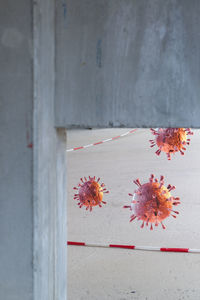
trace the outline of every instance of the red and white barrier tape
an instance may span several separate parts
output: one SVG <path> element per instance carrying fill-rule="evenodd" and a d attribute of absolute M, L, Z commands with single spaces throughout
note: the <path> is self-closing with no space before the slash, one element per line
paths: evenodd
<path fill-rule="evenodd" d="M 76 242 L 68 241 L 67 244 L 69 246 L 82 246 L 91 247 L 110 248 L 120 248 L 134 250 L 152 251 L 171 252 L 175 252 L 194 253 L 200 253 L 200 249 L 181 248 L 170 248 L 162 247 L 144 246 L 126 245 L 109 244 L 105 245 L 101 244 L 92 244 L 80 242 Z"/>
<path fill-rule="evenodd" d="M 104 143 L 118 139 L 118 138 L 126 136 L 136 131 L 138 129 L 135 129 L 128 131 L 118 136 L 101 141 L 94 143 L 83 146 L 73 148 L 65 150 L 68 152 L 74 151 L 87 148 L 93 146 L 99 145 Z"/>

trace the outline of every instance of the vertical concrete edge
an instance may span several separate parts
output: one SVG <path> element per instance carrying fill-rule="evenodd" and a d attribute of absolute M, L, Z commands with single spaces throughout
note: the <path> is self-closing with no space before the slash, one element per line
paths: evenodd
<path fill-rule="evenodd" d="M 67 241 L 66 231 L 67 233 L 66 220 L 67 216 L 66 211 L 66 133 L 65 129 L 55 129 L 54 112 L 55 88 L 55 0 L 39 0 L 33 2 L 33 79 L 34 77 L 33 105 L 33 209 L 33 300 L 65 300 L 67 296 L 66 274 L 67 270 L 66 239 Z"/>
<path fill-rule="evenodd" d="M 66 151 L 66 129 L 62 128 L 57 128 L 57 153 L 58 153 L 56 162 L 57 190 L 57 195 L 56 200 L 57 202 L 56 207 L 55 226 L 56 230 L 55 234 L 56 238 L 55 243 L 55 298 L 57 300 L 61 299 L 66 300 L 67 298 L 67 249 L 66 245 L 67 241 L 67 184 L 67 179 L 66 172 L 67 174 Z"/>

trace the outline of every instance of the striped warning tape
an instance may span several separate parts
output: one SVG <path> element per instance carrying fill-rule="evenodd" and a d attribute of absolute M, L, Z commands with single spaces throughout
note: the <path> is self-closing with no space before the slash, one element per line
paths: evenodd
<path fill-rule="evenodd" d="M 136 131 L 136 129 L 135 129 L 128 131 L 118 136 L 101 141 L 94 143 L 83 146 L 73 148 L 65 150 L 68 152 L 74 151 L 87 148 L 90 147 L 98 145 L 111 141 L 118 139 L 121 137 L 127 136 L 128 135 Z"/>
<path fill-rule="evenodd" d="M 162 247 L 144 246 L 127 245 L 113 244 L 104 244 L 106 245 L 100 244 L 93 244 L 80 242 L 76 242 L 68 241 L 67 244 L 69 246 L 83 246 L 90 247 L 109 248 L 120 248 L 134 250 L 152 251 L 171 252 L 175 252 L 194 253 L 200 253 L 200 249 L 181 248 L 170 248 Z"/>

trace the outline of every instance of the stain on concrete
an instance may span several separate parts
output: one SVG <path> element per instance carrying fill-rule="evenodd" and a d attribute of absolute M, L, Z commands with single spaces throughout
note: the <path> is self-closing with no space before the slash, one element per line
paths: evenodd
<path fill-rule="evenodd" d="M 64 20 L 66 20 L 67 16 L 67 4 L 65 0 L 62 0 L 62 3 L 63 15 Z"/>
<path fill-rule="evenodd" d="M 102 66 L 102 41 L 100 38 L 97 42 L 96 49 L 96 64 L 100 69 Z"/>

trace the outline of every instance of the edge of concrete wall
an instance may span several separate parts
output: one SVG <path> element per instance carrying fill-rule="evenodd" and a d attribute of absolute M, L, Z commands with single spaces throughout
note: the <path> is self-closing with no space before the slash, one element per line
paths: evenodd
<path fill-rule="evenodd" d="M 34 291 L 34 295 L 33 299 L 38 300 L 65 300 L 67 296 L 66 277 L 67 250 L 66 243 L 67 240 L 66 213 L 66 134 L 65 129 L 55 129 L 54 124 L 54 106 L 55 84 L 55 5 L 54 0 L 42 0 L 33 3 L 33 34 L 34 60 L 33 64 L 34 76 L 34 107 L 33 136 L 34 162 L 33 169 L 34 175 L 33 196 L 34 208 L 33 265 Z"/>

